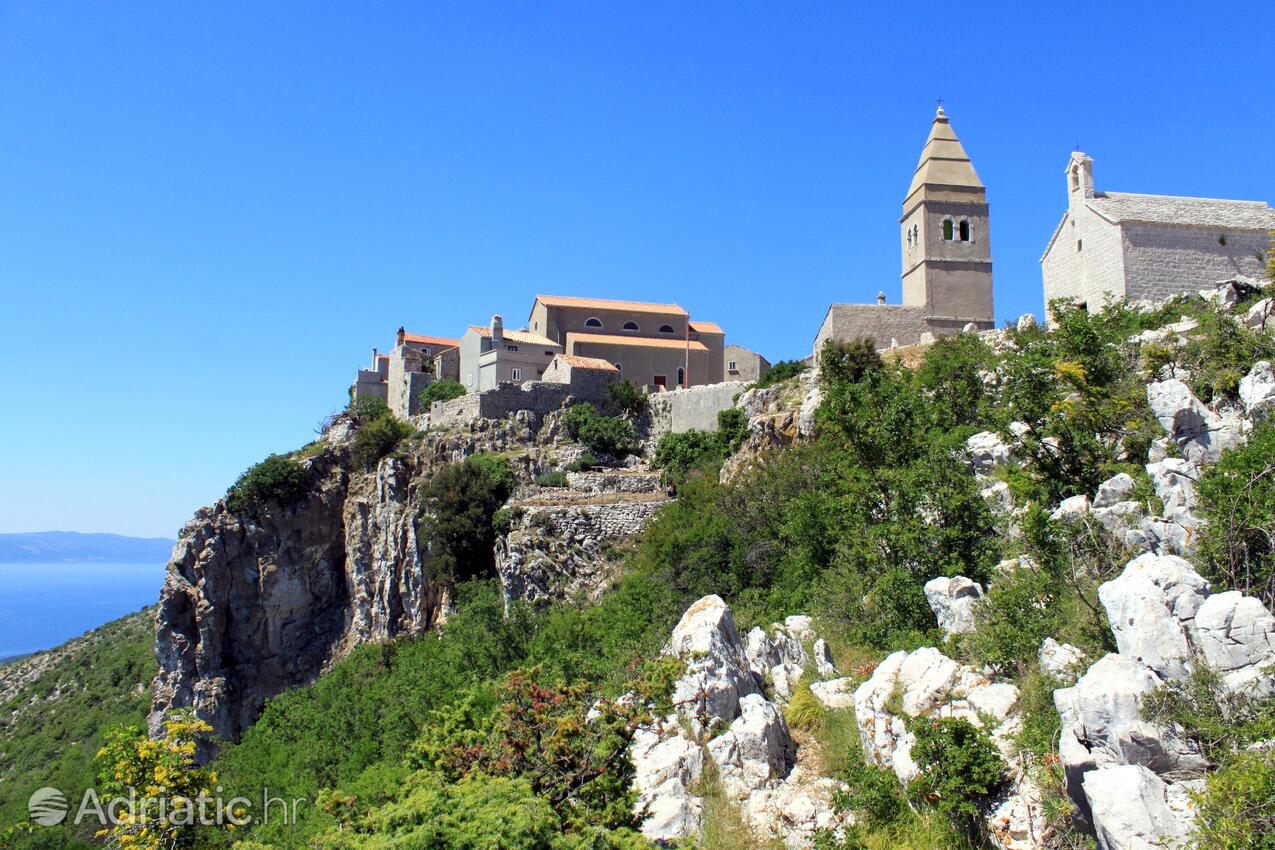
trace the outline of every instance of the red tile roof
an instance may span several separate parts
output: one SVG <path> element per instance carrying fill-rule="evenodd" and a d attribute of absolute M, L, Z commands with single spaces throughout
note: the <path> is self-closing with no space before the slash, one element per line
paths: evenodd
<path fill-rule="evenodd" d="M 685 349 L 689 346 L 690 350 L 697 351 L 708 351 L 707 347 L 701 342 L 672 338 L 640 337 L 568 332 L 568 344 L 573 342 L 587 344 L 615 345 L 629 347 Z"/>
<path fill-rule="evenodd" d="M 690 330 L 694 332 L 725 335 L 723 329 L 717 323 L 694 320 L 689 323 Z"/>
<path fill-rule="evenodd" d="M 684 309 L 677 305 L 645 302 L 559 296 L 537 295 L 535 300 L 548 306 L 590 308 L 602 310 L 618 310 L 654 314 L 684 316 L 688 315 Z"/>
<path fill-rule="evenodd" d="M 543 346 L 560 347 L 558 343 L 547 337 L 525 330 L 504 330 L 503 335 L 506 340 L 523 344 Z M 490 327 L 470 325 L 468 329 L 486 337 L 490 336 Z"/>
<path fill-rule="evenodd" d="M 448 347 L 455 347 L 459 345 L 459 340 L 422 335 L 410 333 L 404 333 L 404 341 L 414 343 L 426 345 Z"/>
<path fill-rule="evenodd" d="M 556 359 L 560 359 L 572 367 L 591 370 L 618 372 L 619 370 L 615 365 L 603 359 L 573 355 L 559 354 Z"/>

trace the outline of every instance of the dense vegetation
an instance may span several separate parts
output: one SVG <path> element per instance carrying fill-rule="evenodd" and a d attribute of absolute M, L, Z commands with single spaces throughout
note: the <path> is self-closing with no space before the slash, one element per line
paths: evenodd
<path fill-rule="evenodd" d="M 38 788 L 49 786 L 62 790 L 77 807 L 85 789 L 93 786 L 96 773 L 95 757 L 109 729 L 120 724 L 141 724 L 150 704 L 149 683 L 155 674 L 154 647 L 154 608 L 149 608 L 112 622 L 47 653 L 53 660 L 47 669 L 0 704 L 0 829 L 26 819 L 28 797 Z M 65 825 L 41 828 L 13 837 L 14 846 L 29 850 L 69 850 L 88 848 L 96 825 Z"/>
<path fill-rule="evenodd" d="M 466 394 L 466 388 L 460 382 L 449 379 L 444 379 L 433 382 L 420 392 L 420 400 L 427 410 L 433 402 L 452 400 Z"/>
<path fill-rule="evenodd" d="M 491 576 L 491 542 L 518 517 L 502 506 L 514 484 L 507 462 L 484 455 L 445 468 L 424 488 L 420 532 L 440 578 L 457 582 L 457 608 L 439 634 L 357 649 L 317 681 L 274 698 L 239 743 L 226 746 L 213 766 L 228 792 L 307 799 L 296 825 L 255 825 L 240 848 L 527 847 L 637 847 L 623 747 L 635 716 L 613 698 L 631 689 L 663 697 L 671 670 L 650 663 L 688 602 L 713 592 L 730 602 L 741 630 L 798 612 L 816 615 L 845 669 L 864 670 L 890 650 L 930 644 L 1020 685 L 1024 724 L 1018 740 L 1024 763 L 1039 779 L 1069 848 L 1084 840 L 1067 834 L 1055 754 L 1058 720 L 1051 693 L 1060 683 L 1039 670 L 1035 651 L 1045 636 L 1069 641 L 1094 659 L 1113 647 L 1096 588 L 1123 567 L 1129 553 L 1083 521 L 1052 521 L 1049 508 L 1123 470 L 1140 481 L 1136 496 L 1155 504 L 1142 469 L 1150 442 L 1162 433 L 1147 407 L 1144 385 L 1158 373 L 1180 370 L 1206 398 L 1233 399 L 1242 371 L 1271 344 L 1195 299 L 1182 298 L 1149 313 L 1118 307 L 1094 314 L 1058 303 L 1054 328 L 1010 330 L 1008 350 L 996 354 L 973 335 L 941 339 L 916 369 L 882 359 L 869 343 L 827 347 L 819 358 L 824 399 L 813 440 L 767 453 L 725 486 L 717 468 L 747 437 L 743 418 L 728 413 L 715 434 L 694 432 L 664 439 L 653 460 L 678 481 L 678 499 L 663 509 L 627 554 L 626 572 L 597 604 L 506 609 Z M 814 738 L 850 789 L 836 804 L 856 816 L 857 826 L 840 838 L 820 837 L 826 848 L 967 848 L 975 845 L 974 814 L 1005 777 L 1005 766 L 985 735 L 962 721 L 913 722 L 920 778 L 905 792 L 890 774 L 864 763 L 853 717 L 823 710 L 802 684 L 786 711 L 792 725 Z M 1166 689 L 1155 709 L 1205 746 L 1217 768 L 1199 801 L 1204 847 L 1271 847 L 1259 805 L 1275 790 L 1271 753 L 1245 747 L 1272 736 L 1270 703 L 1231 703 L 1205 678 Z M 1201 554 L 1216 584 L 1270 595 L 1273 435 L 1268 425 L 1204 477 L 1200 507 L 1212 521 Z M 959 452 L 969 435 L 994 430 L 1014 445 L 1022 464 L 998 472 L 1023 508 L 1018 536 L 1007 535 Z M 975 632 L 943 642 L 923 593 L 924 581 L 959 574 L 992 584 Z M 578 404 L 564 415 L 564 429 L 596 457 L 637 450 L 630 399 L 620 389 L 604 411 Z M 1185 346 L 1123 345 L 1129 337 L 1186 314 L 1202 326 Z M 706 844 L 728 848 L 727 830 L 710 808 Z M 357 414 L 360 432 L 386 415 L 370 409 Z M 234 837 L 209 831 L 197 843 L 226 846 Z M 596 704 L 604 720 L 591 727 L 581 713 Z M 791 379 L 802 370 L 793 365 L 773 381 Z M 1018 569 L 996 570 L 1013 557 Z"/>

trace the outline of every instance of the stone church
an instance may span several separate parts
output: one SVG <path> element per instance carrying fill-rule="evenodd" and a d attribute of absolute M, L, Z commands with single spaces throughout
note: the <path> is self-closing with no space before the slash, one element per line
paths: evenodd
<path fill-rule="evenodd" d="M 1175 294 L 1198 291 L 1237 277 L 1261 277 L 1275 224 L 1275 213 L 1266 202 L 1166 196 L 1094 191 L 1093 160 L 1079 150 L 1071 155 L 1066 171 L 1068 206 L 1041 259 L 1045 301 L 1068 297 L 1093 310 L 1120 299 L 1161 301 Z"/>
<path fill-rule="evenodd" d="M 903 203 L 900 231 L 903 303 L 891 305 L 881 293 L 876 304 L 832 304 L 815 339 L 816 356 L 828 339 L 843 342 L 858 338 L 874 338 L 879 348 L 920 343 L 924 334 L 935 336 L 957 333 L 971 325 L 978 330 L 994 329 L 992 269 L 988 204 L 984 187 L 941 105 L 934 119 Z"/>

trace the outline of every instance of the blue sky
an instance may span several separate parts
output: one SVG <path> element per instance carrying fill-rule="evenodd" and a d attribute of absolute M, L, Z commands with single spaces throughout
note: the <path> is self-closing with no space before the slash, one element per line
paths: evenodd
<path fill-rule="evenodd" d="M 319 419 L 342 404 L 355 369 L 398 328 L 449 336 L 499 310 L 511 327 L 524 320 L 535 292 L 676 301 L 772 359 L 804 356 L 829 302 L 900 298 L 897 215 L 939 96 L 989 190 L 998 321 L 1042 308 L 1038 258 L 1064 206 L 1064 163 L 1077 142 L 1093 157 L 1099 189 L 1274 200 L 1275 3 L 1116 3 L 511 3 L 5 3 L 0 6 L 0 363 L 6 396 L 0 423 L 0 531 L 73 530 L 168 536 L 258 458 L 308 442 Z"/>

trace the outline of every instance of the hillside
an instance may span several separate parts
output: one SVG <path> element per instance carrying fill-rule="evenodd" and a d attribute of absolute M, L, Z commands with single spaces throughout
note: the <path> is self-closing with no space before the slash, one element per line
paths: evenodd
<path fill-rule="evenodd" d="M 161 563 L 167 561 L 175 541 L 163 538 L 137 538 L 112 534 L 67 532 L 45 532 L 0 534 L 0 563 L 25 563 L 94 562 L 119 563 Z"/>
<path fill-rule="evenodd" d="M 1275 675 L 1274 561 L 1275 343 L 1263 323 L 1271 304 L 1257 293 L 1222 292 L 1089 313 L 1060 305 L 1050 330 L 1026 321 L 992 334 L 956 336 L 892 359 L 856 344 L 825 350 L 820 368 L 741 394 L 716 433 L 654 434 L 635 401 L 617 396 L 609 406 L 420 431 L 374 407 L 351 407 L 312 446 L 259 464 L 183 529 L 161 603 L 152 731 L 170 710 L 193 706 L 224 739 L 201 750 L 227 793 L 305 800 L 297 820 L 183 833 L 194 847 L 353 849 L 404 847 L 636 848 L 677 841 L 723 850 L 770 846 L 934 850 L 1169 847 L 1268 848 L 1275 839 L 1262 808 L 1275 790 Z"/>
<path fill-rule="evenodd" d="M 149 683 L 154 674 L 153 642 L 155 609 L 151 607 L 104 625 L 62 645 L 0 668 L 0 824 L 8 825 L 25 819 L 28 796 L 44 785 L 58 788 L 76 802 L 97 776 L 94 760 L 106 730 L 120 723 L 142 724 L 149 702 Z M 88 847 L 93 829 L 42 828 L 31 837 L 21 836 L 16 846 L 27 848 L 61 848 Z"/>

